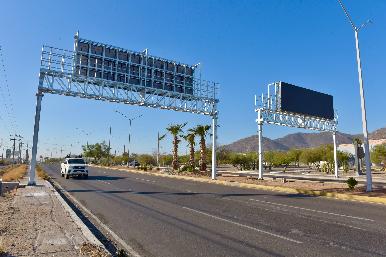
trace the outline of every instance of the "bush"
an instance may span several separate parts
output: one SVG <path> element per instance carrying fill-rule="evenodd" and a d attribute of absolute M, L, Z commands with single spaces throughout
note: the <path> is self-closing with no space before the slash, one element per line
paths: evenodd
<path fill-rule="evenodd" d="M 351 177 L 346 181 L 346 182 L 350 190 L 353 190 L 358 183 L 358 182 L 355 178 Z"/>

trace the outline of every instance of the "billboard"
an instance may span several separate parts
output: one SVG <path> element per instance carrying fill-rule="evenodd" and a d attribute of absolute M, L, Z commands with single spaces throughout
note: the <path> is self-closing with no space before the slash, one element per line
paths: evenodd
<path fill-rule="evenodd" d="M 333 96 L 319 92 L 289 84 L 290 83 L 280 82 L 280 88 L 279 92 L 280 96 L 280 111 L 291 113 L 298 114 L 331 120 L 334 119 Z"/>
<path fill-rule="evenodd" d="M 160 90 L 151 90 L 148 92 L 157 92 L 157 94 L 162 94 L 162 92 L 173 92 L 178 95 L 183 94 L 190 95 L 194 94 L 193 83 L 195 66 L 184 64 L 175 61 L 149 55 L 144 52 L 138 52 L 124 49 L 80 38 L 76 38 L 75 45 L 75 68 L 74 73 L 78 76 L 90 77 L 111 82 L 118 82 L 123 88 L 127 85 L 131 85 Z"/>

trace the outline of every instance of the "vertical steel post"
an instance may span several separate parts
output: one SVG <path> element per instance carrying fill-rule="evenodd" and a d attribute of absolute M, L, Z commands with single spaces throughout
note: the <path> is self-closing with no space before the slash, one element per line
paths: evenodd
<path fill-rule="evenodd" d="M 366 191 L 368 192 L 372 191 L 372 176 L 371 172 L 370 155 L 370 150 L 368 138 L 367 120 L 366 113 L 365 98 L 363 85 L 362 72 L 360 54 L 359 42 L 358 33 L 358 29 L 355 29 L 356 51 L 357 55 L 358 75 L 360 87 L 361 106 L 362 118 L 362 124 L 364 139 L 363 143 L 364 143 L 365 152 L 366 172 L 366 176 L 367 184 Z"/>
<path fill-rule="evenodd" d="M 212 172 L 211 176 L 212 180 L 215 180 L 216 178 L 217 164 L 216 163 L 216 148 L 217 130 L 217 113 L 215 113 L 213 117 L 212 115 L 212 152 Z"/>
<path fill-rule="evenodd" d="M 39 91 L 36 95 L 37 98 L 35 116 L 35 122 L 34 127 L 33 142 L 32 151 L 31 162 L 29 172 L 29 178 L 28 185 L 36 185 L 35 174 L 36 161 L 37 149 L 38 139 L 39 127 L 41 108 L 41 103 L 43 95 L 43 93 Z"/>
<path fill-rule="evenodd" d="M 336 131 L 334 131 L 333 134 L 333 139 L 334 151 L 333 149 L 334 153 L 333 152 L 334 156 L 334 170 L 335 178 L 338 178 L 339 176 L 338 171 L 338 167 L 337 152 L 336 135 Z"/>
<path fill-rule="evenodd" d="M 156 159 L 157 163 L 157 166 L 160 167 L 159 162 L 160 148 L 160 136 L 158 131 L 157 138 L 157 161 Z"/>
<path fill-rule="evenodd" d="M 259 164 L 258 162 L 259 168 L 259 172 L 258 179 L 263 179 L 263 162 L 262 149 L 263 151 L 262 144 L 262 126 L 263 122 L 262 118 L 261 109 L 258 109 L 258 116 L 257 120 L 258 128 L 258 154 Z"/>

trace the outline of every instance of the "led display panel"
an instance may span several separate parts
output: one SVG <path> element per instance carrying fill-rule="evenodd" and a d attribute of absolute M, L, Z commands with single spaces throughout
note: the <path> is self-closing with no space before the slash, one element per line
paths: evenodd
<path fill-rule="evenodd" d="M 181 94 L 193 95 L 194 66 L 184 64 L 158 57 L 148 55 L 144 53 L 127 50 L 83 39 L 77 39 L 75 43 L 75 50 L 76 54 L 74 71 L 77 76 L 82 76 L 122 83 L 121 86 L 130 85 L 140 86 L 148 88 L 159 89 L 176 93 Z"/>
<path fill-rule="evenodd" d="M 280 111 L 304 115 L 326 119 L 330 120 L 334 119 L 333 96 L 297 86 L 284 82 L 280 82 L 280 105 L 281 103 Z"/>

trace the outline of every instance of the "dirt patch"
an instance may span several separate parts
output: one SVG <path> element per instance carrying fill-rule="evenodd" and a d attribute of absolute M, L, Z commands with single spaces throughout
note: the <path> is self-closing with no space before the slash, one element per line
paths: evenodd
<path fill-rule="evenodd" d="M 40 165 L 37 165 L 36 168 L 37 173 L 39 177 L 45 180 L 48 180 L 49 179 L 49 175 L 44 171 Z"/>
<path fill-rule="evenodd" d="M 25 176 L 27 172 L 27 165 L 26 165 L 22 164 L 24 165 L 11 166 L 1 172 L 3 173 L 1 177 L 3 181 L 7 182 L 10 181 L 17 181 Z"/>
<path fill-rule="evenodd" d="M 94 245 L 94 244 L 87 243 L 83 243 L 80 248 L 80 252 L 82 256 L 93 257 L 108 257 L 112 255 L 106 253 L 106 252 L 102 247 Z"/>

